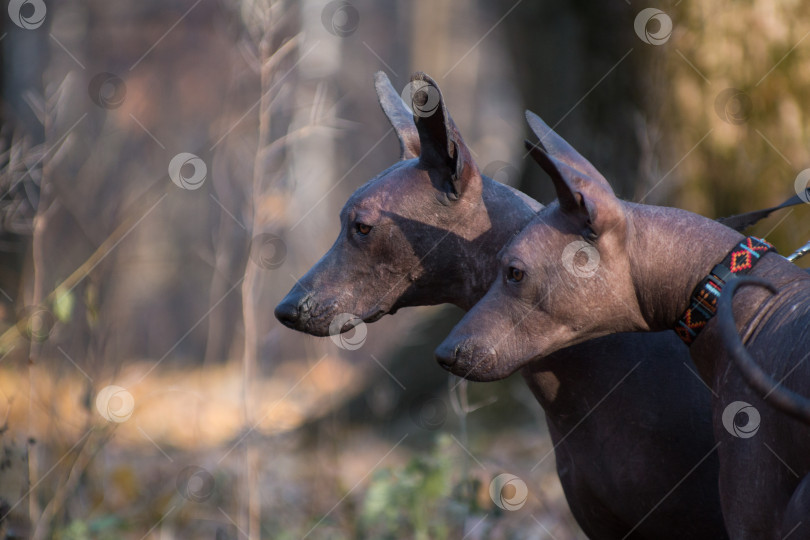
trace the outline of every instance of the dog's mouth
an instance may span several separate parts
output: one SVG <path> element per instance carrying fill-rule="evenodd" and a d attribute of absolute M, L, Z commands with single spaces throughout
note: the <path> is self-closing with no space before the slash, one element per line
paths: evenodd
<path fill-rule="evenodd" d="M 341 334 L 348 332 L 362 324 L 370 324 L 376 322 L 384 316 L 389 313 L 385 308 L 377 308 L 368 312 L 371 313 L 360 316 L 355 316 L 347 317 L 345 321 L 341 321 L 343 325 L 338 328 L 334 324 L 334 319 L 330 326 L 328 334 L 332 335 L 336 333 Z M 345 316 L 347 314 L 341 314 Z M 341 317 L 339 315 L 335 317 Z"/>
<path fill-rule="evenodd" d="M 389 313 L 385 308 L 377 307 L 360 316 L 349 313 L 337 313 L 340 311 L 334 305 L 309 303 L 306 308 L 295 321 L 281 320 L 282 324 L 292 329 L 319 337 L 327 337 L 331 335 L 342 334 L 350 331 L 358 325 L 374 323 Z"/>
<path fill-rule="evenodd" d="M 371 314 L 362 318 L 363 322 L 368 323 L 373 323 L 381 319 L 384 315 L 388 314 L 388 311 L 382 308 L 379 308 Z"/>
<path fill-rule="evenodd" d="M 482 382 L 488 382 L 501 380 L 509 376 L 522 367 L 520 364 L 512 364 L 504 361 L 493 347 L 467 339 L 454 343 L 442 344 L 436 351 L 436 358 L 441 367 L 457 376 L 471 381 Z"/>

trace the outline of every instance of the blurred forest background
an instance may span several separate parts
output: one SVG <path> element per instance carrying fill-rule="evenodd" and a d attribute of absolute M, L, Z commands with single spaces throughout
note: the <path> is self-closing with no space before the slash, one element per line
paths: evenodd
<path fill-rule="evenodd" d="M 518 376 L 493 384 L 460 384 L 436 365 L 431 353 L 460 315 L 455 307 L 412 308 L 368 326 L 367 342 L 354 352 L 283 328 L 271 310 L 301 275 L 328 249 L 338 232 L 338 211 L 352 191 L 398 159 L 397 142 L 375 100 L 373 73 L 382 69 L 403 90 L 412 71 L 424 70 L 439 82 L 451 112 L 484 173 L 549 203 L 552 193 L 538 166 L 523 158 L 524 108 L 534 110 L 594 163 L 625 199 L 679 207 L 717 217 L 777 204 L 795 193 L 794 181 L 810 160 L 810 3 L 794 1 L 560 2 L 529 0 L 248 0 L 10 1 L 0 17 L 0 99 L 0 515 L 8 513 L 1 537 L 74 539 L 401 538 L 580 538 L 557 479 L 542 411 Z M 771 217 L 752 229 L 787 254 L 810 238 L 810 211 L 805 205 Z M 489 481 L 502 471 L 517 475 L 529 485 L 528 501 L 518 512 L 502 511 L 488 496 Z M 658 7 L 672 23 L 671 34 L 660 16 L 634 27 L 639 11 Z"/>

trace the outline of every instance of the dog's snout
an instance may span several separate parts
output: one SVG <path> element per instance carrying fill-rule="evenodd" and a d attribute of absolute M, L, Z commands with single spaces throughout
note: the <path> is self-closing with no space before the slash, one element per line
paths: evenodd
<path fill-rule="evenodd" d="M 283 324 L 288 327 L 295 330 L 302 330 L 310 317 L 313 304 L 313 294 L 300 285 L 300 283 L 295 285 L 275 308 L 274 313 L 275 317 Z"/>
<path fill-rule="evenodd" d="M 299 301 L 298 306 L 299 317 L 305 318 L 309 316 L 310 311 L 312 307 L 312 295 L 307 295 Z"/>
<path fill-rule="evenodd" d="M 498 368 L 495 350 L 490 346 L 478 342 L 474 339 L 467 338 L 456 341 L 450 340 L 440 345 L 435 352 L 435 356 L 439 364 L 445 369 L 458 376 L 472 380 L 487 380 L 492 373 L 498 372 Z"/>
<path fill-rule="evenodd" d="M 311 295 L 307 294 L 302 296 L 298 294 L 294 290 L 289 293 L 275 309 L 274 314 L 279 321 L 286 326 L 293 329 L 299 329 L 300 325 L 309 317 L 309 313 L 312 305 Z"/>
<path fill-rule="evenodd" d="M 453 366 L 457 362 L 461 348 L 461 343 L 454 344 L 445 342 L 440 345 L 435 352 L 435 356 L 440 365 L 447 369 Z"/>
<path fill-rule="evenodd" d="M 274 315 L 281 323 L 290 328 L 295 328 L 300 316 L 298 302 L 290 301 L 289 299 L 285 298 L 281 303 L 277 305 L 274 311 Z"/>

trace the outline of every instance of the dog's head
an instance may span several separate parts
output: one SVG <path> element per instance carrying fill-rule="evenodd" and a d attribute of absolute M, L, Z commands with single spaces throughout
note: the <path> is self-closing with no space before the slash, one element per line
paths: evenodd
<path fill-rule="evenodd" d="M 297 283 L 275 310 L 276 317 L 288 327 L 315 335 L 328 335 L 336 315 L 353 314 L 353 321 L 371 322 L 404 306 L 436 304 L 446 302 L 459 303 L 459 298 L 471 296 L 470 287 L 477 287 L 483 295 L 491 276 L 482 278 L 463 255 L 470 252 L 470 246 L 491 232 L 492 227 L 482 193 L 485 187 L 477 166 L 449 114 L 438 85 L 425 74 L 417 73 L 412 77 L 404 96 L 411 102 L 409 108 L 383 73 L 376 75 L 376 87 L 380 104 L 399 138 L 401 153 L 399 161 L 355 191 L 340 212 L 340 229 L 334 245 Z M 506 240 L 486 251 L 497 252 Z M 532 215 L 526 208 L 526 221 Z M 351 325 L 339 329 L 347 332 Z"/>
<path fill-rule="evenodd" d="M 543 209 L 499 254 L 499 275 L 488 292 L 460 322 L 436 351 L 439 363 L 457 375 L 474 380 L 496 380 L 506 377 L 535 358 L 547 355 L 557 350 L 613 331 L 613 321 L 632 321 L 628 325 L 644 326 L 637 304 L 627 248 L 628 224 L 625 205 L 616 197 L 608 183 L 597 170 L 538 118 L 530 113 L 527 118 L 541 141 L 536 144 L 527 143 L 530 153 L 551 177 L 557 194 L 557 203 Z"/>

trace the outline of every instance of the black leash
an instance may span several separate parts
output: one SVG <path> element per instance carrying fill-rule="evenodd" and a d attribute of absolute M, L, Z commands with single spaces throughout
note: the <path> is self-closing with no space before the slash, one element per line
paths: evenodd
<path fill-rule="evenodd" d="M 778 206 L 717 219 L 716 221 L 737 231 L 741 231 L 767 217 L 773 212 L 777 210 L 805 203 L 810 202 L 810 186 L 805 190 L 806 196 L 803 198 L 798 195 L 794 195 Z M 787 260 L 794 262 L 800 258 L 810 253 L 810 241 L 786 257 Z"/>
<path fill-rule="evenodd" d="M 804 199 L 796 195 L 791 197 L 781 204 L 773 207 L 732 216 L 717 219 L 718 222 L 735 230 L 740 231 L 767 217 L 773 212 L 780 209 L 805 203 L 810 200 L 810 188 L 806 188 L 806 195 Z"/>

